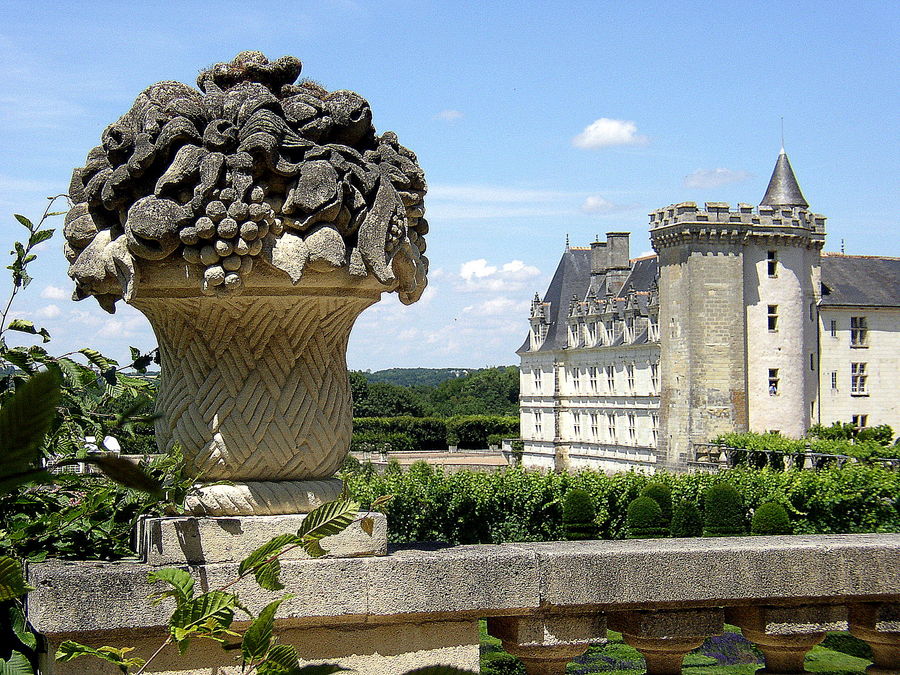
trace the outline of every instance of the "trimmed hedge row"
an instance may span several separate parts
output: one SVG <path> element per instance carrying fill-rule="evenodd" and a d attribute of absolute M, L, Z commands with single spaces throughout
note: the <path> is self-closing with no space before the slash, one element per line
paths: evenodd
<path fill-rule="evenodd" d="M 834 455 L 845 455 L 861 460 L 867 460 L 876 458 L 893 459 L 900 459 L 900 446 L 884 445 L 874 440 L 857 440 L 852 443 L 848 440 L 814 438 L 794 439 L 782 436 L 776 433 L 764 433 L 746 432 L 724 434 L 716 438 L 713 443 L 724 445 L 728 447 L 753 451 L 773 452 L 791 455 L 811 452 Z"/>
<path fill-rule="evenodd" d="M 353 419 L 354 444 L 350 449 L 362 449 L 364 444 L 388 444 L 393 451 L 418 451 L 448 448 L 448 436 L 456 440 L 459 447 L 468 449 L 487 448 L 489 444 L 489 437 L 516 437 L 519 433 L 519 419 L 514 417 L 478 415 L 445 418 L 429 417 L 362 417 Z M 391 440 L 399 447 L 392 447 Z"/>
<path fill-rule="evenodd" d="M 749 512 L 768 502 L 780 503 L 787 509 L 795 534 L 878 532 L 900 532 L 900 472 L 862 464 L 817 471 L 778 471 L 741 468 L 714 473 L 677 474 L 659 473 L 652 476 L 631 472 L 608 475 L 590 470 L 570 475 L 512 469 L 494 473 L 464 472 L 448 474 L 420 462 L 404 472 L 394 471 L 379 476 L 370 471 L 346 472 L 343 477 L 352 495 L 365 506 L 381 495 L 394 495 L 386 507 L 391 542 L 443 541 L 453 544 L 564 540 L 563 504 L 566 493 L 575 488 L 587 491 L 596 510 L 597 537 L 607 539 L 623 539 L 627 533 L 627 506 L 650 483 L 664 483 L 671 488 L 673 504 L 691 503 L 702 517 L 704 493 L 713 484 L 728 483 L 739 492 L 747 514 L 743 527 L 749 531 Z M 672 519 L 687 530 L 697 526 L 695 515 L 678 508 Z"/>

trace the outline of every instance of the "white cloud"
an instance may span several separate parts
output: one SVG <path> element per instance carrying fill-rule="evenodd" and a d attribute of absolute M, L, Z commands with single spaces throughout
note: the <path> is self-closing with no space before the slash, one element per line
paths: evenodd
<path fill-rule="evenodd" d="M 46 299 L 58 300 L 67 299 L 71 294 L 59 287 L 48 285 L 43 288 L 39 296 Z"/>
<path fill-rule="evenodd" d="M 62 313 L 60 308 L 54 304 L 50 304 L 39 309 L 36 313 L 39 318 L 46 319 L 53 319 L 59 317 Z"/>
<path fill-rule="evenodd" d="M 591 195 L 586 198 L 581 207 L 581 210 L 586 213 L 608 213 L 618 209 L 617 205 L 606 199 L 597 195 Z"/>
<path fill-rule="evenodd" d="M 505 263 L 499 267 L 488 264 L 487 260 L 482 258 L 464 262 L 460 267 L 459 277 L 463 282 L 456 286 L 456 290 L 480 292 L 518 291 L 523 289 L 527 283 L 540 275 L 540 270 L 534 266 L 526 265 L 522 260 L 515 260 Z"/>
<path fill-rule="evenodd" d="M 476 305 L 471 305 L 463 308 L 462 312 L 477 317 L 513 317 L 519 319 L 523 318 L 530 305 L 528 300 L 517 301 L 503 296 L 490 299 Z"/>
<path fill-rule="evenodd" d="M 445 109 L 435 115 L 435 119 L 451 123 L 455 122 L 463 117 L 464 115 L 461 111 L 453 109 Z"/>
<path fill-rule="evenodd" d="M 585 149 L 597 149 L 605 147 L 624 145 L 643 145 L 649 142 L 648 137 L 637 134 L 637 128 L 635 122 L 631 121 L 613 119 L 604 117 L 598 119 L 589 125 L 579 134 L 572 139 L 573 146 Z"/>
<path fill-rule="evenodd" d="M 684 177 L 683 183 L 686 188 L 710 188 L 717 187 L 722 185 L 744 181 L 752 177 L 752 174 L 739 170 L 737 171 L 726 168 L 718 168 L 714 169 L 699 169 Z"/>

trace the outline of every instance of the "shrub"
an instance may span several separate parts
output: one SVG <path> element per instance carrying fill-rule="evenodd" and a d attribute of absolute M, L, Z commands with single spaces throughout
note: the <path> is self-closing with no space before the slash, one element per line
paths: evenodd
<path fill-rule="evenodd" d="M 353 434 L 350 449 L 357 452 L 378 452 L 382 453 L 393 452 L 411 452 L 416 449 L 414 440 L 407 433 L 387 432 L 368 431 Z"/>
<path fill-rule="evenodd" d="M 786 510 L 781 504 L 773 502 L 766 502 L 757 508 L 752 518 L 751 525 L 751 534 L 758 535 L 776 535 L 791 534 L 792 530 L 789 518 Z"/>
<path fill-rule="evenodd" d="M 704 495 L 704 527 L 703 536 L 738 536 L 746 534 L 744 505 L 740 494 L 734 486 L 728 483 L 718 483 L 711 486 Z"/>
<path fill-rule="evenodd" d="M 628 539 L 662 538 L 668 536 L 668 529 L 664 526 L 662 511 L 658 503 L 650 497 L 642 496 L 631 501 L 627 509 Z"/>
<path fill-rule="evenodd" d="M 353 419 L 353 428 L 354 434 L 367 432 L 380 433 L 404 433 L 412 440 L 412 450 L 416 451 L 446 448 L 446 440 L 447 426 L 443 419 L 431 417 L 417 417 L 401 416 L 399 417 L 361 417 Z"/>
<path fill-rule="evenodd" d="M 448 431 L 446 438 L 446 443 L 448 447 L 459 447 L 459 438 L 455 431 Z"/>
<path fill-rule="evenodd" d="M 567 492 L 563 504 L 562 519 L 566 538 L 570 540 L 585 540 L 597 538 L 597 527 L 595 522 L 596 510 L 590 495 L 583 489 L 572 489 Z"/>
<path fill-rule="evenodd" d="M 525 675 L 526 671 L 522 663 L 519 659 L 504 651 L 494 651 L 482 655 L 480 672 L 484 675 Z"/>
<path fill-rule="evenodd" d="M 501 434 L 492 434 L 487 437 L 487 444 L 490 448 L 490 446 L 495 446 L 499 447 L 502 442 L 502 438 L 503 438 Z"/>
<path fill-rule="evenodd" d="M 468 449 L 481 448 L 487 447 L 488 436 L 495 434 L 508 437 L 519 436 L 519 417 L 513 417 L 478 415 L 471 415 L 469 416 L 453 416 L 446 421 L 447 431 L 455 433 L 459 441 L 459 447 Z"/>
<path fill-rule="evenodd" d="M 671 490 L 668 485 L 660 483 L 651 483 L 641 490 L 640 495 L 652 498 L 660 507 L 664 524 L 668 527 L 671 522 L 672 516 L 672 501 Z"/>
<path fill-rule="evenodd" d="M 674 510 L 670 528 L 671 536 L 677 538 L 698 537 L 702 535 L 703 531 L 703 522 L 699 511 L 693 502 L 681 502 Z"/>

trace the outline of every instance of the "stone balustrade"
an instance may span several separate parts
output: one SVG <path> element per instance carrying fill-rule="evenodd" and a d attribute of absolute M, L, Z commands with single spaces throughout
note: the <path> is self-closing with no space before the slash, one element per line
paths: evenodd
<path fill-rule="evenodd" d="M 900 534 L 836 535 L 535 543 L 461 546 L 435 550 L 398 549 L 385 556 L 284 561 L 282 579 L 293 598 L 280 605 L 277 634 L 312 662 L 337 662 L 362 674 L 401 673 L 414 667 L 443 663 L 478 671 L 478 619 L 487 619 L 490 633 L 501 639 L 506 650 L 522 659 L 531 674 L 565 673 L 565 663 L 605 637 L 607 627 L 623 633 L 624 640 L 645 655 L 648 674 L 680 673 L 682 657 L 708 637 L 722 633 L 724 623 L 736 624 L 765 653 L 767 673 L 802 673 L 804 655 L 831 630 L 848 630 L 871 645 L 875 661 L 868 671 L 873 675 L 900 674 Z M 134 646 L 145 659 L 164 641 L 170 606 L 150 607 L 147 573 L 156 567 L 137 561 L 102 563 L 51 561 L 30 566 L 29 619 L 48 641 L 51 654 L 62 640 L 73 639 L 92 645 Z M 183 657 L 167 648 L 146 672 L 212 675 L 239 671 L 228 654 L 214 645 L 197 644 Z M 199 591 L 217 588 L 237 576 L 236 563 L 185 566 L 195 574 Z M 247 606 L 257 611 L 278 594 L 261 590 L 252 580 L 243 580 L 233 587 Z M 83 659 L 46 668 L 44 672 L 104 674 L 103 664 Z"/>

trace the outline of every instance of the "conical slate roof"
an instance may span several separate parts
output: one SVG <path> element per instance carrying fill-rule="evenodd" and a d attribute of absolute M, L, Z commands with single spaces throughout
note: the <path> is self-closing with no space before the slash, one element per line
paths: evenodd
<path fill-rule="evenodd" d="M 802 193 L 787 156 L 783 148 L 782 148 L 777 160 L 765 194 L 759 205 L 768 206 L 796 206 L 805 208 L 809 206 Z"/>

